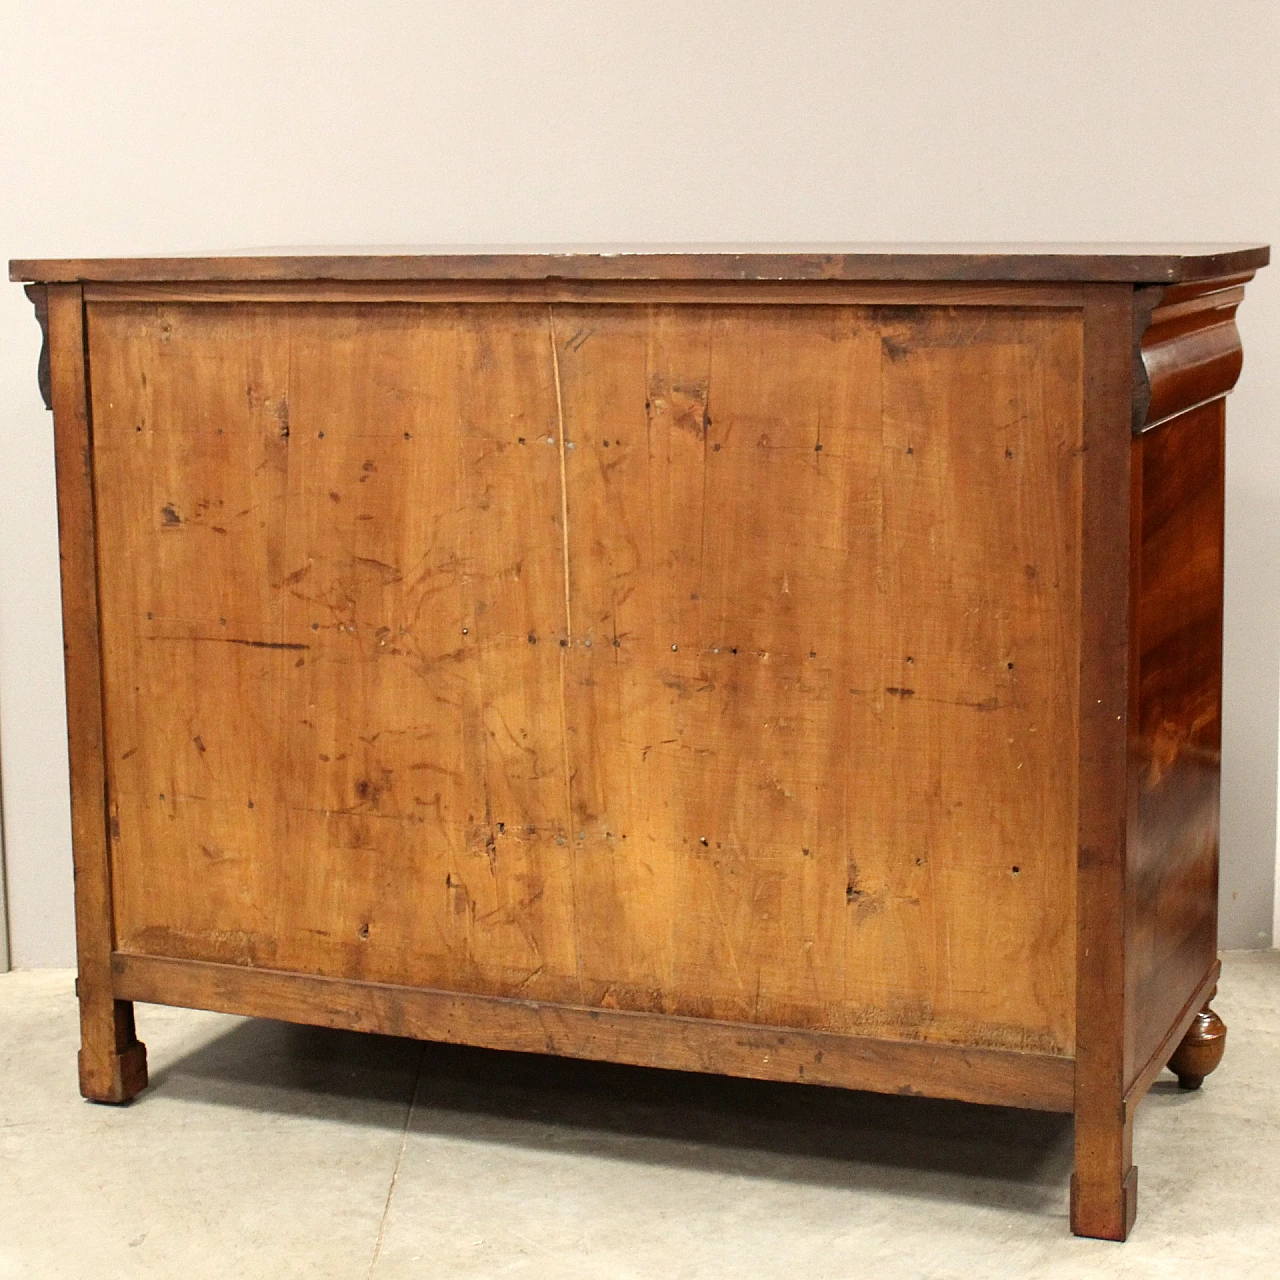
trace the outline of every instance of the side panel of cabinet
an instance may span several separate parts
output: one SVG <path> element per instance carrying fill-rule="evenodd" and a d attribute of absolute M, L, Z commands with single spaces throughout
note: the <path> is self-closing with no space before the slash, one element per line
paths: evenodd
<path fill-rule="evenodd" d="M 1218 830 L 1221 717 L 1224 460 L 1224 400 L 1220 399 L 1182 414 L 1133 439 L 1133 647 L 1129 726 L 1130 827 L 1128 846 L 1128 957 L 1131 999 L 1129 1079 L 1139 1075 L 1217 959 Z"/>

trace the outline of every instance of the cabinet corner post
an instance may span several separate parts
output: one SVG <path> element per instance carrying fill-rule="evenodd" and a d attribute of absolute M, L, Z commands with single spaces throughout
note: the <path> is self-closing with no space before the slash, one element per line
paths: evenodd
<path fill-rule="evenodd" d="M 89 1100 L 125 1103 L 146 1086 L 146 1049 L 136 1038 L 132 1003 L 115 1000 L 111 962 L 115 934 L 111 888 L 96 545 L 95 500 L 83 292 L 78 284 L 44 286 L 50 402 L 53 411 L 64 622 L 64 652 L 67 710 L 81 1042 L 79 1073 L 81 1093 Z"/>
<path fill-rule="evenodd" d="M 1131 500 L 1134 290 L 1129 286 L 1101 286 L 1090 292 L 1084 312 L 1084 397 L 1081 494 L 1078 792 L 1075 1131 L 1075 1167 L 1071 1188 L 1071 1228 L 1078 1235 L 1123 1241 L 1133 1224 L 1137 1203 L 1137 1172 L 1132 1161 L 1133 1116 L 1124 1095 L 1128 1055 L 1129 1015 L 1126 934 L 1126 873 L 1128 832 L 1127 734 L 1131 656 L 1130 641 Z"/>

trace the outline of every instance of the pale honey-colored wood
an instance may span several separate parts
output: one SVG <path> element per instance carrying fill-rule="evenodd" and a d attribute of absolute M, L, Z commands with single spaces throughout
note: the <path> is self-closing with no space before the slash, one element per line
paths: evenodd
<path fill-rule="evenodd" d="M 1075 712 L 1081 353 L 1080 312 L 1067 309 L 528 304 L 95 304 L 90 303 L 118 941 L 125 951 L 618 1008 L 1068 1055 L 1074 1050 L 1074 774 L 1069 755 Z"/>
<path fill-rule="evenodd" d="M 62 590 L 72 848 L 74 867 L 78 997 L 81 1033 L 78 1071 L 81 1094 L 94 1101 L 126 1103 L 148 1084 L 146 1049 L 136 1036 L 132 1003 L 115 998 L 109 964 L 115 943 L 111 911 L 111 872 L 105 799 L 106 793 L 98 581 L 95 562 L 96 523 L 82 296 L 76 285 L 50 285 L 37 306 L 47 327 L 49 400 L 53 413 Z M 42 383 L 46 357 L 42 356 Z"/>

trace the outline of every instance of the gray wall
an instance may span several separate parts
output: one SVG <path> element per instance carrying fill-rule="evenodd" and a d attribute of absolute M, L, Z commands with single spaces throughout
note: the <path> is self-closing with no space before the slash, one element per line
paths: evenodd
<path fill-rule="evenodd" d="M 213 5 L 51 0 L 8 7 L 0 57 L 0 251 L 5 257 L 178 251 L 267 244 L 480 243 L 653 240 L 1280 239 L 1280 76 L 1275 75 L 1280 8 L 1268 0 L 1046 3 L 760 3 L 618 2 L 302 4 L 271 0 Z M 13 955 L 16 965 L 69 964 L 73 950 L 51 437 L 35 388 L 36 327 L 19 288 L 0 289 L 0 710 Z M 1223 841 L 1223 942 L 1266 946 L 1275 913 L 1277 714 L 1280 707 L 1280 432 L 1280 265 L 1258 277 L 1241 312 L 1247 365 L 1230 413 Z"/>

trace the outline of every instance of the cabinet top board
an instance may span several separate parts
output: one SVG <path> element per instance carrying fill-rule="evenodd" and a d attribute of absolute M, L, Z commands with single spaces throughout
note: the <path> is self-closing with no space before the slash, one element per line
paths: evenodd
<path fill-rule="evenodd" d="M 664 280 L 1117 282 L 1139 284 L 1165 284 L 1253 272 L 1269 262 L 1269 246 L 1257 244 L 1128 243 L 814 244 L 519 246 L 469 246 L 267 249 L 210 255 L 113 258 L 18 259 L 10 262 L 10 280 L 31 282 L 370 281 L 449 280 Z"/>

